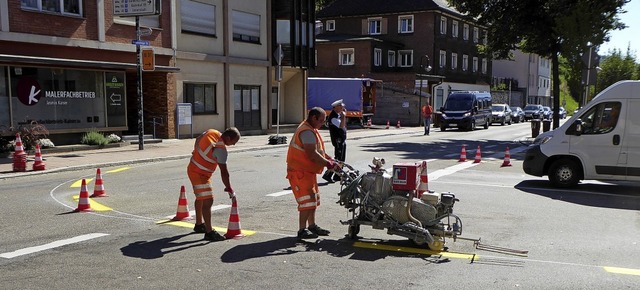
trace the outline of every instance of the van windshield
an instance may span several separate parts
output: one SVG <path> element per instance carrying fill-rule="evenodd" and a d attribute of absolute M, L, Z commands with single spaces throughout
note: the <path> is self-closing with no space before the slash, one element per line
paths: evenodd
<path fill-rule="evenodd" d="M 473 103 L 473 97 L 471 96 L 464 95 L 460 95 L 455 97 L 450 96 L 447 100 L 444 107 L 445 110 L 456 111 L 466 111 L 471 110 Z"/>

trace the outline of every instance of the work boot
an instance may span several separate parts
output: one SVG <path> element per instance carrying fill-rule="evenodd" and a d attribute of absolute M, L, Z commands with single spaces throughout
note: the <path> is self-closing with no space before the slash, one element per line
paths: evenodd
<path fill-rule="evenodd" d="M 333 173 L 331 171 L 327 171 L 322 177 L 323 179 L 329 183 L 333 183 L 335 182 L 332 178 Z"/>
<path fill-rule="evenodd" d="M 225 237 L 220 235 L 217 231 L 213 230 L 211 232 L 207 233 L 204 234 L 204 239 L 210 241 L 222 241 L 226 239 Z"/>
<path fill-rule="evenodd" d="M 298 239 L 313 239 L 318 238 L 318 235 L 314 233 L 307 229 L 303 229 L 298 231 L 297 236 Z"/>
<path fill-rule="evenodd" d="M 309 231 L 319 236 L 328 236 L 330 233 L 331 232 L 327 230 L 322 228 L 315 224 L 308 227 Z"/>

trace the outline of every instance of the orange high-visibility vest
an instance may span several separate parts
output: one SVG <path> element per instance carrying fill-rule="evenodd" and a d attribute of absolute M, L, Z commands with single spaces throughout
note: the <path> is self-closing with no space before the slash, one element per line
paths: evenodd
<path fill-rule="evenodd" d="M 308 172 L 312 172 L 318 174 L 322 173 L 324 165 L 317 165 L 311 158 L 307 156 L 300 136 L 302 132 L 311 130 L 316 136 L 316 150 L 318 150 L 323 157 L 325 154 L 325 149 L 323 140 L 318 131 L 313 128 L 307 121 L 303 121 L 298 127 L 290 142 L 287 155 L 287 163 L 288 169 Z"/>
<path fill-rule="evenodd" d="M 209 129 L 202 134 L 192 153 L 188 170 L 192 170 L 204 174 L 212 174 L 217 169 L 218 162 L 213 153 L 214 148 L 227 149 L 221 137 L 221 132 L 211 129 Z"/>

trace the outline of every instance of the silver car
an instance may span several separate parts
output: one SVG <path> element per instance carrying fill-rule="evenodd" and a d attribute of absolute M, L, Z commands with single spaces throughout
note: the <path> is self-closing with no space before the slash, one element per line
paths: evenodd
<path fill-rule="evenodd" d="M 501 124 L 501 125 L 505 125 L 505 123 L 511 125 L 512 121 L 511 114 L 511 110 L 509 106 L 505 104 L 493 104 L 491 108 L 492 112 L 492 118 L 491 123 L 495 123 L 497 122 Z"/>

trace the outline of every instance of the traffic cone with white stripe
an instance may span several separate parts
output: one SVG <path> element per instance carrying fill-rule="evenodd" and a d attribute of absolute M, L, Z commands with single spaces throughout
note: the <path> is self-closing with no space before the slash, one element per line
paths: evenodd
<path fill-rule="evenodd" d="M 506 150 L 503 163 L 501 166 L 501 167 L 512 166 L 510 162 L 510 155 L 509 148 L 507 145 Z"/>
<path fill-rule="evenodd" d="M 191 218 L 190 213 L 188 207 L 188 203 L 185 194 L 185 187 L 181 186 L 180 194 L 179 198 L 178 203 L 176 214 L 172 220 L 175 221 L 181 221 L 190 220 Z"/>
<path fill-rule="evenodd" d="M 462 145 L 462 147 L 459 160 L 458 162 L 466 162 L 467 160 L 466 145 Z"/>
<path fill-rule="evenodd" d="M 389 129 L 390 125 L 389 119 L 386 124 L 386 125 L 385 129 Z"/>
<path fill-rule="evenodd" d="M 19 133 L 17 133 L 16 136 L 14 148 L 13 159 L 13 171 L 16 172 L 24 172 L 28 169 L 26 169 L 27 165 L 27 155 L 25 151 L 24 150 L 23 144 Z"/>
<path fill-rule="evenodd" d="M 96 174 L 96 176 L 93 194 L 89 197 L 106 197 L 107 195 L 105 190 L 100 168 L 98 168 Z"/>
<path fill-rule="evenodd" d="M 37 171 L 41 170 L 45 170 L 45 163 L 43 160 L 41 151 L 40 146 L 39 144 L 36 144 L 35 156 L 34 163 L 32 167 L 32 170 Z"/>
<path fill-rule="evenodd" d="M 400 129 L 401 128 L 400 121 L 399 119 L 397 122 L 396 128 Z"/>
<path fill-rule="evenodd" d="M 241 233 L 241 228 L 239 216 L 237 206 L 237 201 L 235 195 L 232 199 L 232 204 L 227 231 L 224 235 L 225 238 L 230 239 L 234 239 L 243 238 L 245 235 Z"/>
<path fill-rule="evenodd" d="M 481 161 L 481 150 L 479 144 L 476 151 L 475 160 L 474 158 L 474 163 L 480 163 Z"/>
<path fill-rule="evenodd" d="M 80 195 L 79 193 L 78 207 L 73 211 L 76 212 L 81 212 L 92 211 L 89 201 L 89 195 L 87 191 L 86 180 L 82 179 Z"/>
<path fill-rule="evenodd" d="M 418 191 L 417 198 L 421 198 L 423 194 L 429 190 L 428 187 L 428 180 L 427 165 L 427 161 L 423 160 L 421 165 L 420 182 L 418 187 Z"/>
<path fill-rule="evenodd" d="M 371 118 L 368 118 L 367 125 L 367 127 L 371 127 L 372 126 L 372 122 Z"/>

